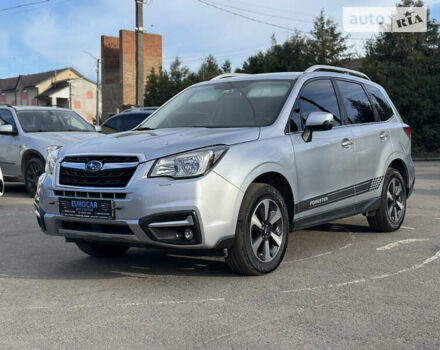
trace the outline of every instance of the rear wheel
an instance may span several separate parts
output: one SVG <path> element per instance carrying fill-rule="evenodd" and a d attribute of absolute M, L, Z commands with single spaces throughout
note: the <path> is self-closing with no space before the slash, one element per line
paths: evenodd
<path fill-rule="evenodd" d="M 381 206 L 376 212 L 374 216 L 368 216 L 367 219 L 370 226 L 374 231 L 383 232 L 390 232 L 399 229 L 404 219 L 406 210 L 406 186 L 401 174 L 396 170 L 392 168 L 389 168 L 386 173 L 381 197 Z"/>
<path fill-rule="evenodd" d="M 35 196 L 37 188 L 38 180 L 40 176 L 44 171 L 44 163 L 41 159 L 37 158 L 32 158 L 26 162 L 24 174 L 25 180 L 25 185 L 28 193 L 31 197 Z"/>
<path fill-rule="evenodd" d="M 95 257 L 114 257 L 121 256 L 126 253 L 129 247 L 123 246 L 111 245 L 99 243 L 82 241 L 80 242 L 75 242 L 80 250 L 89 255 Z"/>
<path fill-rule="evenodd" d="M 285 202 L 280 194 L 274 187 L 264 184 L 252 184 L 249 188 L 244 197 L 242 205 L 240 209 L 235 238 L 234 246 L 229 251 L 226 260 L 227 265 L 235 272 L 247 275 L 259 275 L 270 272 L 276 269 L 283 259 L 287 246 L 289 219 L 287 208 Z"/>

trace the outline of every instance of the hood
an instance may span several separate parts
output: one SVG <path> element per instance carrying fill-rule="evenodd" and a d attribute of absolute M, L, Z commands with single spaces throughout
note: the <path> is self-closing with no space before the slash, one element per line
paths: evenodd
<path fill-rule="evenodd" d="M 38 143 L 42 143 L 48 146 L 52 145 L 63 146 L 76 142 L 87 140 L 98 137 L 103 135 L 96 132 L 39 132 L 37 133 L 27 133 L 26 136 L 27 138 L 38 142 Z"/>
<path fill-rule="evenodd" d="M 174 154 L 208 146 L 221 144 L 228 145 L 252 141 L 258 139 L 260 132 L 260 128 L 253 128 L 185 128 L 161 129 L 149 131 L 133 131 L 108 135 L 88 141 L 77 143 L 63 148 L 60 153 L 61 156 L 69 154 L 122 154 L 143 154 L 147 161 Z"/>

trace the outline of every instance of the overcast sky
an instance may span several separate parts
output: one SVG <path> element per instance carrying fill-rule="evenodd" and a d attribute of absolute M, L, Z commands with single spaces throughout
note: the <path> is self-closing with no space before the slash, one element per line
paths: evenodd
<path fill-rule="evenodd" d="M 168 68 L 170 61 L 178 55 L 186 66 L 196 70 L 202 59 L 211 53 L 218 58 L 219 63 L 230 57 L 234 68 L 240 66 L 249 55 L 269 47 L 271 34 L 275 33 L 278 42 L 283 42 L 289 36 L 289 27 L 308 32 L 312 26 L 311 22 L 322 8 L 339 23 L 342 23 L 342 6 L 393 6 L 396 1 L 382 0 L 334 0 L 330 1 L 318 0 L 307 1 L 299 0 L 207 0 L 219 7 L 223 6 L 228 12 L 204 4 L 197 0 L 145 0 L 144 15 L 144 27 L 146 31 L 163 35 L 163 47 L 164 67 Z M 135 0 L 0 0 L 0 78 L 49 70 L 70 66 L 75 68 L 90 78 L 95 78 L 95 62 L 85 51 L 100 57 L 100 35 L 118 36 L 119 29 L 133 29 L 135 21 Z M 370 38 L 371 34 L 354 33 L 350 42 L 358 52 L 362 52 L 362 38 Z M 440 19 L 440 0 L 429 0 L 428 4 L 434 18 Z M 7 8 L 28 4 L 32 5 L 11 9 Z M 245 18 L 229 13 L 234 12 L 250 18 Z M 256 21 L 268 22 L 273 25 L 264 24 Z"/>

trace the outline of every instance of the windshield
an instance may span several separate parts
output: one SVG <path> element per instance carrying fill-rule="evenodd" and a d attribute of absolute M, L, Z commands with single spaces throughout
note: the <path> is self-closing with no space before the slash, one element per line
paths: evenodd
<path fill-rule="evenodd" d="M 293 82 L 288 80 L 267 80 L 255 81 L 247 81 L 229 82 L 191 87 L 170 101 L 139 126 L 138 129 L 148 129 L 190 127 L 203 127 L 222 128 L 267 126 L 273 123 L 277 117 L 292 87 Z"/>
<path fill-rule="evenodd" d="M 56 110 L 28 110 L 24 111 L 17 111 L 17 117 L 24 132 L 52 132 L 63 131 L 94 132 L 95 128 L 74 112 L 70 111 Z"/>

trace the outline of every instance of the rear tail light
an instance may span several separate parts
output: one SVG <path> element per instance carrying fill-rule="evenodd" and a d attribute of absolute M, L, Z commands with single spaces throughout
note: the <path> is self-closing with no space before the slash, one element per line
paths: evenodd
<path fill-rule="evenodd" d="M 410 139 L 411 137 L 411 130 L 410 126 L 404 126 L 404 128 L 403 128 L 406 134 Z"/>

